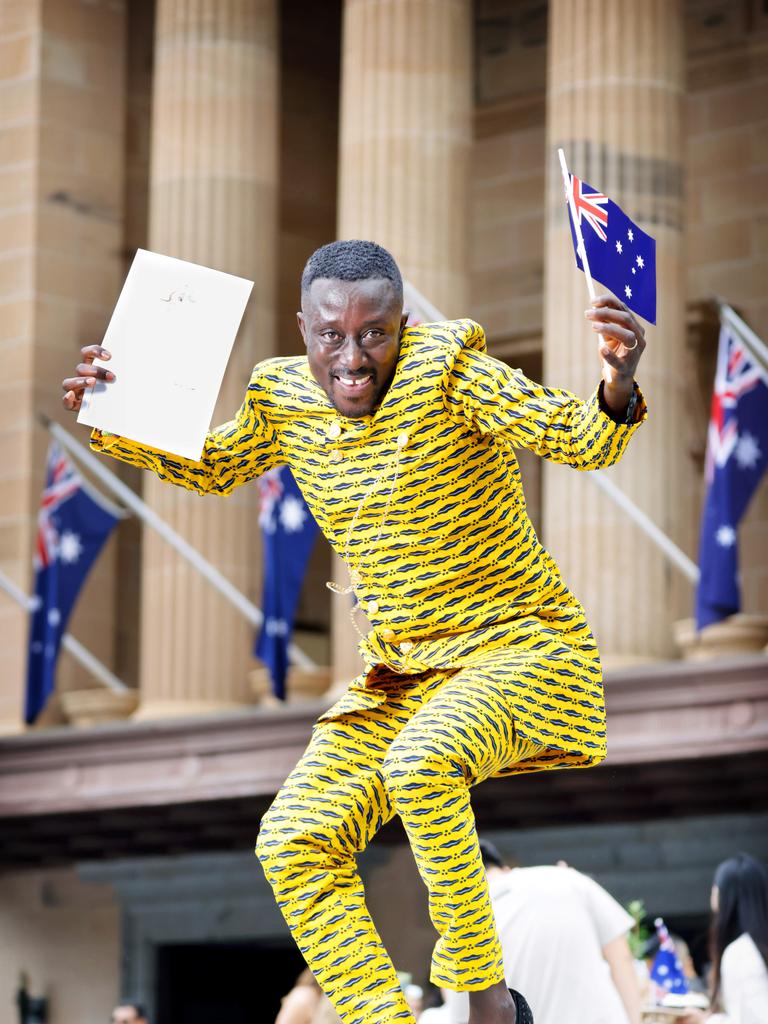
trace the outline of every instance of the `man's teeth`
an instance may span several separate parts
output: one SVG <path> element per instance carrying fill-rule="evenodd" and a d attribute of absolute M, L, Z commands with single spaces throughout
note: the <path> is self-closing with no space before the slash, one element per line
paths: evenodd
<path fill-rule="evenodd" d="M 338 376 L 341 383 L 348 387 L 360 387 L 366 384 L 372 378 L 369 376 L 354 379 Z"/>

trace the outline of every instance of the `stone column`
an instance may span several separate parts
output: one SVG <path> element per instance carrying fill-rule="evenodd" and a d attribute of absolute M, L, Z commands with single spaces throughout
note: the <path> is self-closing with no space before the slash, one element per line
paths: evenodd
<path fill-rule="evenodd" d="M 273 0 L 157 0 L 151 167 L 150 248 L 254 280 L 256 284 L 225 377 L 213 422 L 228 420 L 240 405 L 253 364 L 274 352 L 278 81 L 276 6 Z M 254 633 L 237 611 L 162 541 L 147 531 L 143 552 L 141 690 L 140 717 L 211 710 L 240 704 L 248 699 L 247 678 Z M 243 591 L 254 594 L 257 541 L 255 488 L 245 487 L 227 498 L 199 497 L 152 479 L 147 481 L 146 498 L 157 511 Z"/>
<path fill-rule="evenodd" d="M 472 5 L 470 0 L 345 0 L 343 33 L 338 237 L 376 240 L 392 252 L 406 278 L 448 316 L 467 316 L 468 274 L 468 188 L 472 133 Z M 334 669 L 344 661 L 345 670 L 352 666 L 342 652 L 354 648 L 358 640 L 344 608 L 334 615 Z"/>
<path fill-rule="evenodd" d="M 77 0 L 31 0 L 26 4 L 0 0 L 0 362 L 5 370 L 0 388 L 0 570 L 27 594 L 32 587 L 32 561 L 49 437 L 36 418 L 42 413 L 58 420 L 85 442 L 87 435 L 61 407 L 59 382 L 78 363 L 80 346 L 101 340 L 120 286 L 123 188 L 125 3 L 82 4 Z M 114 533 L 89 575 L 67 629 L 105 663 L 114 669 L 115 585 L 115 537 Z M 22 727 L 29 619 L 6 595 L 0 592 L 0 733 L 19 731 Z M 57 692 L 98 685 L 64 650 L 57 665 Z M 62 718 L 54 698 L 37 722 L 47 725 Z"/>
<path fill-rule="evenodd" d="M 339 204 L 339 238 L 371 238 L 391 250 L 406 277 L 447 316 L 465 316 L 468 287 L 468 179 L 472 133 L 472 101 L 471 86 L 472 44 L 471 3 L 467 0 L 345 0 L 343 34 Z"/>
<path fill-rule="evenodd" d="M 611 197 L 657 241 L 658 328 L 647 327 L 648 346 L 637 372 L 652 413 L 611 478 L 668 534 L 690 552 L 692 547 L 687 509 L 695 499 L 686 439 L 684 359 L 685 338 L 682 215 L 682 100 L 684 85 L 683 14 L 681 0 L 590 0 L 552 0 L 550 11 L 547 110 L 547 217 L 545 301 L 544 381 L 588 397 L 600 379 L 596 337 L 582 316 L 589 302 L 584 274 L 575 269 L 556 148 L 563 145 L 571 171 Z M 690 601 L 691 592 L 642 533 L 584 476 L 558 466 L 547 466 L 544 479 L 544 542 L 559 562 L 566 580 L 584 604 L 603 653 L 612 661 L 665 657 L 672 653 L 671 626 L 681 596 Z"/>

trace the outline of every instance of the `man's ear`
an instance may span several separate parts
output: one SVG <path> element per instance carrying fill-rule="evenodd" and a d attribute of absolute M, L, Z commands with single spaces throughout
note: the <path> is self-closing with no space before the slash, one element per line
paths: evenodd
<path fill-rule="evenodd" d="M 402 336 L 402 333 L 406 327 L 409 316 L 410 315 L 408 311 L 404 311 L 401 320 L 400 333 Z"/>
<path fill-rule="evenodd" d="M 306 347 L 307 342 L 305 321 L 303 313 L 299 310 L 296 315 L 299 328 L 302 338 Z"/>

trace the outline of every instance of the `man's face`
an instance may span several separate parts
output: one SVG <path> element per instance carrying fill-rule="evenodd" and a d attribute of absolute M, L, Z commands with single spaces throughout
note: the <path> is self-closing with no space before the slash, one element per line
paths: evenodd
<path fill-rule="evenodd" d="M 350 418 L 358 418 L 371 414 L 381 401 L 393 377 L 400 349 L 400 334 L 406 320 L 392 284 L 386 279 L 376 278 L 354 282 L 331 279 L 316 279 L 302 298 L 302 311 L 297 315 L 300 329 L 306 346 L 309 365 L 314 376 L 340 414 Z"/>
<path fill-rule="evenodd" d="M 133 1006 L 127 1005 L 118 1006 L 113 1010 L 111 1020 L 113 1024 L 146 1024 L 146 1019 L 137 1015 L 136 1011 Z"/>

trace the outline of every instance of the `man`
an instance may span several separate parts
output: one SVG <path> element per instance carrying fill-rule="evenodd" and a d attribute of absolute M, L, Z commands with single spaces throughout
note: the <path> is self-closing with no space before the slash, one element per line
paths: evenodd
<path fill-rule="evenodd" d="M 307 358 L 270 359 L 256 367 L 237 418 L 210 434 L 198 464 L 94 431 L 91 446 L 199 492 L 224 494 L 279 463 L 288 463 L 321 529 L 350 567 L 350 587 L 374 628 L 360 643 L 367 669 L 317 724 L 309 747 L 262 822 L 257 851 L 282 911 L 309 966 L 346 1024 L 414 1021 L 366 907 L 354 857 L 390 817 L 399 814 L 430 896 L 430 916 L 439 934 L 431 972 L 435 985 L 470 992 L 471 1024 L 525 1024 L 524 1001 L 508 992 L 469 800 L 469 787 L 491 776 L 597 763 L 606 752 L 600 661 L 582 609 L 564 585 L 550 555 L 540 546 L 527 515 L 513 447 L 522 446 L 579 469 L 597 468 L 616 462 L 646 412 L 633 376 L 645 343 L 642 328 L 620 301 L 603 295 L 586 314 L 598 333 L 605 378 L 588 402 L 541 386 L 486 355 L 483 330 L 470 320 L 406 328 L 401 275 L 391 255 L 373 242 L 345 241 L 324 246 L 311 256 L 303 272 L 299 321 Z M 90 346 L 75 378 L 64 381 L 65 407 L 77 410 L 85 387 L 112 374 L 91 364 L 102 348 Z"/>
<path fill-rule="evenodd" d="M 525 991 L 538 1024 L 639 1024 L 641 1017 L 641 996 L 627 935 L 635 920 L 596 882 L 568 866 L 542 866 L 508 869 L 493 843 L 481 839 L 480 846 L 487 874 L 495 920 L 503 952 L 505 972 Z M 467 1024 L 469 1007 L 464 993 L 447 992 L 448 1024 Z"/>
<path fill-rule="evenodd" d="M 112 1012 L 111 1020 L 112 1024 L 148 1024 L 147 1014 L 144 1008 L 141 1004 L 128 1001 L 123 1001 Z"/>

